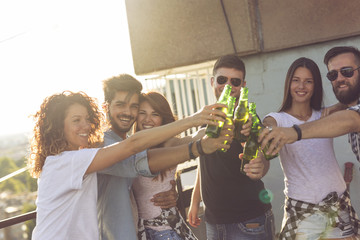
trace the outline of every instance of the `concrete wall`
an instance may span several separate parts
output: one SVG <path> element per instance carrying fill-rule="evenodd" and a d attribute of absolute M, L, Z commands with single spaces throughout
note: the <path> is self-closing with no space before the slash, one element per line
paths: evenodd
<path fill-rule="evenodd" d="M 172 68 L 186 66 L 216 59 L 225 54 L 236 53 L 242 56 L 246 56 L 327 41 L 360 34 L 360 23 L 358 15 L 360 8 L 359 0 L 348 0 L 344 1 L 334 0 L 201 0 L 173 0 L 169 1 L 159 0 L 125 0 L 135 73 L 141 75 L 154 73 L 158 74 Z"/>
<path fill-rule="evenodd" d="M 260 54 L 243 58 L 246 64 L 247 74 L 246 78 L 249 89 L 249 100 L 257 102 L 257 109 L 259 116 L 264 117 L 268 112 L 277 111 L 282 101 L 285 77 L 288 68 L 293 61 L 300 57 L 307 57 L 315 61 L 319 66 L 323 78 L 324 96 L 324 102 L 326 106 L 331 105 L 337 102 L 334 96 L 330 82 L 326 78 L 327 69 L 323 62 L 323 56 L 331 47 L 341 45 L 349 45 L 358 47 L 360 50 L 360 36 L 306 46 L 268 53 Z M 334 139 L 335 151 L 340 168 L 344 171 L 344 162 L 350 162 L 354 163 L 354 169 L 353 180 L 350 186 L 351 197 L 355 210 L 360 214 L 360 181 L 359 164 L 356 160 L 355 156 L 352 152 L 346 136 L 342 136 Z M 269 173 L 264 177 L 264 181 L 267 188 L 275 195 L 272 203 L 276 222 L 276 230 L 279 231 L 283 212 L 284 195 L 283 192 L 284 187 L 283 178 L 283 174 L 278 159 L 271 160 L 271 167 Z"/>

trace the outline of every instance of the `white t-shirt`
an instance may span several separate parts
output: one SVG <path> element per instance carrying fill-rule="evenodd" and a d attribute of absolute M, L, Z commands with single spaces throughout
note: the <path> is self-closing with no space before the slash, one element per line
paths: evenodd
<path fill-rule="evenodd" d="M 286 144 L 280 151 L 280 161 L 284 174 L 285 189 L 284 194 L 289 197 L 294 199 L 316 204 L 326 197 L 328 193 L 335 191 L 340 195 L 346 190 L 346 185 L 334 153 L 333 142 L 333 138 L 314 138 L 312 139 L 304 139 L 290 144 Z M 276 121 L 278 127 L 291 127 L 295 124 L 299 125 L 306 122 L 300 120 L 285 112 L 275 113 L 274 112 L 267 115 L 273 117 Z M 313 110 L 312 115 L 307 122 L 318 120 L 321 116 L 321 112 Z"/>
<path fill-rule="evenodd" d="M 55 156 L 48 156 L 43 167 L 38 183 L 37 211 L 36 226 L 33 232 L 32 240 L 80 240 L 94 240 L 99 238 L 97 219 L 96 200 L 97 202 L 97 174 L 93 173 L 85 175 L 86 170 L 91 163 L 98 150 L 99 149 L 84 149 L 76 151 L 67 151 Z"/>

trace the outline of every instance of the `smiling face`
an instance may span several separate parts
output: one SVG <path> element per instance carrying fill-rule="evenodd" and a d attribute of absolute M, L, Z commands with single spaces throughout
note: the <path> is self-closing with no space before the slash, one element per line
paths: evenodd
<path fill-rule="evenodd" d="M 159 113 L 155 111 L 153 107 L 146 101 L 145 101 L 140 104 L 139 111 L 137 119 L 137 128 L 138 130 L 142 130 L 160 126 L 162 125 L 162 120 L 163 120 Z"/>
<path fill-rule="evenodd" d="M 136 119 L 138 114 L 139 104 L 139 96 L 136 94 L 129 95 L 129 93 L 124 91 L 117 91 L 113 99 L 108 107 L 108 114 L 111 125 L 111 129 L 121 137 L 124 139 L 126 138 L 126 133 L 130 130 L 134 123 Z"/>
<path fill-rule="evenodd" d="M 342 75 L 339 70 L 344 67 L 351 67 L 355 69 L 359 67 L 357 63 L 356 59 L 353 53 L 342 53 L 330 59 L 328 63 L 328 70 L 330 71 L 334 70 L 338 71 L 338 76 L 335 80 L 331 82 L 335 96 L 340 102 L 349 106 L 355 105 L 360 96 L 360 77 L 359 70 L 355 70 L 352 77 L 347 78 Z"/>
<path fill-rule="evenodd" d="M 89 116 L 87 108 L 80 104 L 76 103 L 67 108 L 66 115 L 64 121 L 64 132 L 65 138 L 68 144 L 67 150 L 77 150 L 80 148 L 84 148 L 88 147 L 88 138 L 91 128 L 91 124 L 89 120 Z"/>
<path fill-rule="evenodd" d="M 308 69 L 304 67 L 298 67 L 295 71 L 293 76 L 291 80 L 290 89 L 290 95 L 291 93 L 293 104 L 294 102 L 301 103 L 309 103 L 310 105 L 311 98 L 314 92 L 314 80 L 312 74 L 309 69 Z"/>

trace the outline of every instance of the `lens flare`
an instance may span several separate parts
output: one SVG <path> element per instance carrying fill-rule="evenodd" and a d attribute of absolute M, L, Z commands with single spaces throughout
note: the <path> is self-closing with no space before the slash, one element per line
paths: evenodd
<path fill-rule="evenodd" d="M 266 189 L 264 189 L 259 192 L 259 197 L 260 201 L 266 204 L 271 203 L 273 199 L 273 194 L 270 190 Z"/>

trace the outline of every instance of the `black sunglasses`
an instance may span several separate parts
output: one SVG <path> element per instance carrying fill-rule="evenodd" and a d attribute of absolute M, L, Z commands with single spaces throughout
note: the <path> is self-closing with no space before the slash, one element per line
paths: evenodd
<path fill-rule="evenodd" d="M 353 76 L 355 70 L 358 70 L 360 67 L 354 69 L 351 67 L 344 67 L 339 70 L 340 71 L 335 70 L 329 71 L 326 76 L 331 81 L 333 81 L 337 79 L 338 77 L 338 72 L 339 72 L 345 77 L 349 78 Z"/>
<path fill-rule="evenodd" d="M 236 87 L 240 86 L 242 82 L 242 79 L 238 78 L 231 78 L 230 81 L 233 86 Z M 228 81 L 228 77 L 226 77 L 221 75 L 217 77 L 216 80 L 218 84 L 224 84 Z"/>

